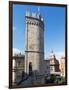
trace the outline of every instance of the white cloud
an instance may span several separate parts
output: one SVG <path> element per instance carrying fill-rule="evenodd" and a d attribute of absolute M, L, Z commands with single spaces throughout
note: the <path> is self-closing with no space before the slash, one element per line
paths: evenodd
<path fill-rule="evenodd" d="M 21 53 L 21 51 L 17 48 L 13 48 L 13 55 Z"/>
<path fill-rule="evenodd" d="M 59 59 L 63 56 L 65 56 L 65 52 L 55 52 L 56 58 Z"/>

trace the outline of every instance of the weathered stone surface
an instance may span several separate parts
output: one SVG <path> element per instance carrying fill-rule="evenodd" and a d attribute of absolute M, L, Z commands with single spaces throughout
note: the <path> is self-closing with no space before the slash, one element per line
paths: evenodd
<path fill-rule="evenodd" d="M 42 27 L 40 27 L 44 25 L 43 24 L 41 20 L 35 18 L 27 17 L 26 18 L 26 52 L 27 50 L 25 57 L 25 62 L 26 60 L 25 65 L 26 63 L 25 68 L 25 72 L 28 73 L 29 73 L 29 63 L 32 62 L 32 67 L 33 71 L 38 71 L 41 76 L 42 72 L 42 62 L 44 59 L 44 31 Z"/>

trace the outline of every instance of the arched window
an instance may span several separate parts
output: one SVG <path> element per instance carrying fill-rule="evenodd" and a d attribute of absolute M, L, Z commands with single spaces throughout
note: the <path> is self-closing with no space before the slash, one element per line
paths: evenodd
<path fill-rule="evenodd" d="M 32 62 L 29 62 L 29 75 L 33 74 L 32 73 Z"/>

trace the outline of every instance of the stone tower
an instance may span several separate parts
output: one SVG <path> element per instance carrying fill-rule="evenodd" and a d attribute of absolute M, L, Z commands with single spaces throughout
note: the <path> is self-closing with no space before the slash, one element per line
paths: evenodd
<path fill-rule="evenodd" d="M 25 71 L 28 75 L 30 72 L 30 71 L 34 71 L 33 72 L 36 78 L 36 75 L 43 75 L 43 68 L 41 67 L 43 67 L 44 53 L 44 24 L 43 19 L 38 11 L 38 13 L 32 13 L 32 14 L 31 16 L 29 12 L 26 12 L 25 21 L 26 19 L 26 36 L 25 34 L 26 37 L 25 42 L 26 40 L 25 45 L 26 43 L 25 59 Z"/>

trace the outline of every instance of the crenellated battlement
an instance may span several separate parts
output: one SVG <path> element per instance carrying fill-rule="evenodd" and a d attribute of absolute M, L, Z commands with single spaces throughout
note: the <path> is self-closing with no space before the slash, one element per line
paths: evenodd
<path fill-rule="evenodd" d="M 35 25 L 39 27 L 44 28 L 44 23 L 43 19 L 40 15 L 40 13 L 38 17 L 37 13 L 32 13 L 32 15 L 29 15 L 31 14 L 27 12 L 25 18 L 26 16 L 26 24 Z"/>
<path fill-rule="evenodd" d="M 39 12 L 38 13 L 34 12 L 33 11 L 31 16 L 30 12 L 27 11 L 25 16 L 28 17 L 34 18 L 39 20 L 43 22 L 43 16 L 42 18 Z"/>

